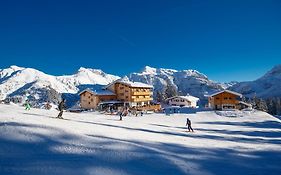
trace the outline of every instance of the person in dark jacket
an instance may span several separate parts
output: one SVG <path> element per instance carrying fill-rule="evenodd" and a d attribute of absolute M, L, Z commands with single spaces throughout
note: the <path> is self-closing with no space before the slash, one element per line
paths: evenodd
<path fill-rule="evenodd" d="M 63 110 L 64 110 L 66 106 L 65 105 L 66 100 L 65 99 L 61 99 L 63 100 L 59 103 L 58 108 L 60 112 L 57 117 L 57 118 L 62 119 L 63 119 L 62 114 L 63 114 Z"/>
<path fill-rule="evenodd" d="M 189 118 L 187 118 L 186 125 L 187 127 L 188 125 L 188 129 L 189 133 L 190 131 L 194 132 L 192 127 L 191 126 L 191 122 Z"/>
<path fill-rule="evenodd" d="M 121 118 L 118 120 L 122 121 L 122 117 L 124 114 L 125 108 L 123 108 L 120 112 L 119 117 Z"/>

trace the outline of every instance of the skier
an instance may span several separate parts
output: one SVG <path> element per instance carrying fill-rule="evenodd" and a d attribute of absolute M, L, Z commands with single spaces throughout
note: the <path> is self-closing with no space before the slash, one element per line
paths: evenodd
<path fill-rule="evenodd" d="M 50 110 L 52 106 L 51 105 L 49 101 L 47 101 L 47 103 L 45 105 L 45 109 Z"/>
<path fill-rule="evenodd" d="M 122 109 L 120 112 L 119 117 L 120 115 L 120 119 L 118 120 L 122 121 L 122 117 L 124 114 L 124 110 L 126 109 Z"/>
<path fill-rule="evenodd" d="M 170 116 L 171 110 L 172 109 L 165 108 L 167 109 L 163 109 L 165 110 L 165 114 L 168 116 Z"/>
<path fill-rule="evenodd" d="M 31 107 L 28 101 L 27 99 L 24 105 L 25 106 L 25 110 L 30 110 Z"/>
<path fill-rule="evenodd" d="M 194 132 L 191 126 L 191 122 L 189 118 L 187 118 L 186 125 L 187 127 L 188 125 L 188 132 L 192 131 L 193 132 Z"/>
<path fill-rule="evenodd" d="M 65 99 L 61 99 L 63 100 L 59 103 L 58 108 L 60 112 L 57 117 L 57 118 L 62 119 L 63 119 L 62 114 L 63 114 L 63 110 L 64 110 L 66 106 L 65 105 L 66 100 Z"/>

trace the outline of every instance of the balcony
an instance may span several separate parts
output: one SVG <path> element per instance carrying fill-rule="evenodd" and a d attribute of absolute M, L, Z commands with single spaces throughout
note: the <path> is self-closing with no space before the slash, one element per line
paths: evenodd
<path fill-rule="evenodd" d="M 147 92 L 143 91 L 145 92 L 132 92 L 132 95 L 148 95 L 148 96 L 152 95 L 152 92 L 151 91 Z"/>
<path fill-rule="evenodd" d="M 154 99 L 152 98 L 134 98 L 133 97 L 132 102 L 142 102 L 151 101 Z"/>

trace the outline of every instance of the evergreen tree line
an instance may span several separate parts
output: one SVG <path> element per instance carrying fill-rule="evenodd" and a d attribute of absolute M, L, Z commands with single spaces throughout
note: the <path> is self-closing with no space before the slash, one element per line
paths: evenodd
<path fill-rule="evenodd" d="M 176 88 L 171 82 L 167 82 L 167 85 L 161 90 L 157 90 L 156 93 L 155 97 L 157 102 L 162 102 L 164 103 L 166 99 L 171 97 L 179 95 L 178 94 L 177 86 Z"/>
<path fill-rule="evenodd" d="M 251 104 L 252 104 L 253 109 L 255 109 L 267 112 L 272 115 L 281 115 L 281 99 L 280 97 L 268 98 L 266 99 L 254 97 L 253 98 L 249 98 L 247 101 L 245 98 L 243 99 L 242 100 Z"/>

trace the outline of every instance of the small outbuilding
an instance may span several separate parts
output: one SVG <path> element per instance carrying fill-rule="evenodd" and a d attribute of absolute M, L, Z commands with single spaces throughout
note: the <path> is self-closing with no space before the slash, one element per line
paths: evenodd
<path fill-rule="evenodd" d="M 173 106 L 188 107 L 196 108 L 197 107 L 197 103 L 199 100 L 199 98 L 189 95 L 185 96 L 177 96 L 171 97 L 165 100 L 167 101 L 169 105 Z"/>

